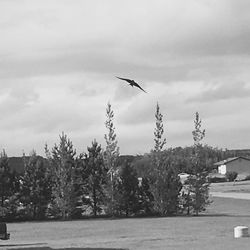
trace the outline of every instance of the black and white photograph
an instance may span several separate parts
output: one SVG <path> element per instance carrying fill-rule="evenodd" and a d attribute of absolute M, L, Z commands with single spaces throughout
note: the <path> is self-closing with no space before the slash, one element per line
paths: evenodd
<path fill-rule="evenodd" d="M 66 0 L 0 0 L 0 249 L 23 250 L 195 250 L 248 249 L 250 244 L 250 28 L 250 0 Z"/>

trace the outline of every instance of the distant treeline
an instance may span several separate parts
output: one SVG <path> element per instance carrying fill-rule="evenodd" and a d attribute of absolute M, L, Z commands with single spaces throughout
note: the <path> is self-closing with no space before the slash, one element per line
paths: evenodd
<path fill-rule="evenodd" d="M 248 158 L 250 158 L 250 149 L 226 149 L 210 148 L 211 152 L 211 158 L 212 158 L 214 162 L 226 159 L 232 157 L 237 157 L 242 156 Z M 121 166 L 125 161 L 132 163 L 135 168 L 136 168 L 138 172 L 144 166 L 149 166 L 150 162 L 149 158 L 146 153 L 145 155 L 120 155 L 119 158 L 118 162 Z M 29 160 L 30 156 L 22 156 L 20 157 L 8 157 L 9 166 L 11 173 L 15 172 L 16 174 L 20 174 L 24 173 L 25 160 L 26 162 Z M 170 150 L 175 153 L 180 155 L 180 158 L 185 156 L 189 150 L 190 153 L 192 147 L 176 147 L 171 149 Z M 185 163 L 182 169 L 181 166 L 179 170 L 184 170 L 181 172 L 188 172 L 184 169 L 187 169 Z M 45 160 L 47 159 L 42 157 L 43 156 L 37 156 L 42 158 Z M 184 164 L 180 164 L 180 166 Z"/>

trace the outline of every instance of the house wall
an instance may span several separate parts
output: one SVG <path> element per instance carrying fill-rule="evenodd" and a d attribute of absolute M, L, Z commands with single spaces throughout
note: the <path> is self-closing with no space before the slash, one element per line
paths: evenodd
<path fill-rule="evenodd" d="M 218 173 L 222 174 L 226 174 L 227 169 L 226 166 L 227 165 L 220 165 L 218 168 Z"/>
<path fill-rule="evenodd" d="M 246 159 L 239 158 L 239 159 L 233 161 L 226 164 L 226 169 L 227 173 L 229 171 L 234 171 L 238 173 L 238 174 L 245 173 L 249 173 L 250 175 L 250 160 L 246 160 Z"/>

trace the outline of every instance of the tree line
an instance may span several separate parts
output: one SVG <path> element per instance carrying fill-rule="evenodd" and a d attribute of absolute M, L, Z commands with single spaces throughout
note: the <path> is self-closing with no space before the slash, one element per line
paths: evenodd
<path fill-rule="evenodd" d="M 198 111 L 195 113 L 194 126 L 192 133 L 193 145 L 188 147 L 166 148 L 167 141 L 164 137 L 164 123 L 159 104 L 156 104 L 154 138 L 154 147 L 150 152 L 142 156 L 120 157 L 117 137 L 115 132 L 114 119 L 114 113 L 109 102 L 106 109 L 106 120 L 105 124 L 107 132 L 104 136 L 106 144 L 105 149 L 94 139 L 85 153 L 77 154 L 72 142 L 64 132 L 59 137 L 59 143 L 50 149 L 45 145 L 45 158 L 40 156 L 33 150 L 28 158 L 24 156 L 24 172 L 20 174 L 11 171 L 6 153 L 3 149 L 0 155 L 0 220 L 31 220 L 84 218 L 86 216 L 108 216 L 112 217 L 133 216 L 166 216 L 182 214 L 198 214 L 206 209 L 211 202 L 209 198 L 209 185 L 208 176 L 212 169 L 213 163 L 231 155 L 225 151 L 202 144 L 205 135 L 205 131 L 202 126 Z M 186 183 L 182 183 L 178 175 L 181 171 L 189 174 Z"/>

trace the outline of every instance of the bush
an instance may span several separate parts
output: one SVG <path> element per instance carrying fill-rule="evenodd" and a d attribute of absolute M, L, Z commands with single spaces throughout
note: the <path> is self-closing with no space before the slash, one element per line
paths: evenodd
<path fill-rule="evenodd" d="M 209 177 L 208 180 L 208 182 L 213 183 L 218 183 L 225 182 L 228 180 L 224 177 Z"/>
<path fill-rule="evenodd" d="M 228 181 L 233 181 L 237 178 L 238 174 L 237 172 L 233 171 L 229 171 L 227 172 L 226 173 L 226 177 Z"/>

